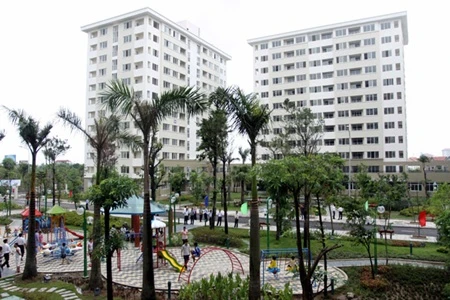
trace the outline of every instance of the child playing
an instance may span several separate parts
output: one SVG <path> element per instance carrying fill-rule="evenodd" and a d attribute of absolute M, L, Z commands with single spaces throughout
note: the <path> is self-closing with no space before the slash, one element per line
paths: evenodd
<path fill-rule="evenodd" d="M 194 250 L 191 251 L 192 255 L 193 262 L 195 262 L 195 259 L 199 257 L 200 257 L 201 253 L 201 251 L 199 247 L 198 248 L 198 244 L 196 241 L 194 244 Z"/>
<path fill-rule="evenodd" d="M 275 278 L 278 278 L 278 274 L 277 274 L 280 270 L 277 266 L 276 256 L 272 256 L 272 259 L 267 269 L 270 272 L 274 274 Z"/>
<path fill-rule="evenodd" d="M 296 272 L 298 271 L 298 267 L 297 262 L 295 256 L 292 256 L 291 259 L 288 264 L 286 268 L 286 271 L 295 273 Z"/>
<path fill-rule="evenodd" d="M 189 259 L 190 253 L 191 255 L 190 247 L 187 240 L 185 240 L 181 248 L 181 256 L 183 256 L 184 260 L 184 270 L 188 271 L 188 265 Z"/>
<path fill-rule="evenodd" d="M 62 243 L 62 246 L 60 247 L 61 257 L 62 260 L 61 265 L 65 263 L 69 264 L 69 262 L 66 258 L 66 249 L 67 251 L 66 243 Z"/>

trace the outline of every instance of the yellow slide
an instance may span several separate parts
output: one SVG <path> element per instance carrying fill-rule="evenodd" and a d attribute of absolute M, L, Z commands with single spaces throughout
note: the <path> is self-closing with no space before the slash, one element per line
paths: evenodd
<path fill-rule="evenodd" d="M 160 253 L 163 258 L 169 262 L 171 266 L 175 268 L 178 272 L 184 272 L 184 266 L 179 264 L 174 257 L 173 257 L 165 250 L 161 250 Z"/>

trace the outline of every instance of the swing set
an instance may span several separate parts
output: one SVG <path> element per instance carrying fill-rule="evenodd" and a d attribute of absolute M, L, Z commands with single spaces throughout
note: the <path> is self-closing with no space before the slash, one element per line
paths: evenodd
<path fill-rule="evenodd" d="M 279 279 L 279 273 L 283 270 L 288 273 L 292 273 L 294 278 L 299 276 L 299 269 L 298 267 L 299 257 L 297 248 L 282 248 L 278 249 L 261 250 L 261 256 L 262 270 L 265 270 L 270 273 L 273 274 L 275 279 Z M 312 255 L 308 248 L 303 248 L 303 254 L 310 260 L 312 260 Z M 262 280 L 262 284 L 264 285 L 265 277 L 265 272 L 262 272 L 263 276 Z M 269 263 L 274 260 L 278 263 L 274 266 Z M 292 258 L 294 256 L 295 264 L 292 263 Z M 268 265 L 266 268 L 266 263 Z"/>

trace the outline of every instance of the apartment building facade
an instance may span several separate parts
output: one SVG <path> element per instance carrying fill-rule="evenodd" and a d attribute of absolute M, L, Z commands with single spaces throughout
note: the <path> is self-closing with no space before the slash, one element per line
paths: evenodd
<path fill-rule="evenodd" d="M 287 98 L 298 107 L 309 107 L 315 115 L 324 121 L 324 131 L 319 144 L 320 152 L 337 152 L 346 160 L 362 161 L 369 166 L 369 172 L 402 172 L 404 167 L 399 163 L 407 160 L 407 141 L 404 48 L 408 43 L 407 16 L 405 12 L 386 15 L 251 39 L 247 41 L 253 48 L 254 74 L 254 92 L 258 93 L 262 103 L 273 109 L 271 127 L 264 137 L 264 141 L 270 141 L 278 134 L 283 132 L 283 120 L 287 116 L 282 104 Z M 266 148 L 259 148 L 258 152 L 263 160 L 269 159 L 270 155 Z M 352 167 L 356 171 L 356 163 Z"/>
<path fill-rule="evenodd" d="M 226 86 L 226 62 L 232 58 L 221 50 L 200 38 L 200 29 L 186 21 L 175 23 L 149 8 L 145 8 L 84 26 L 80 29 L 88 36 L 87 57 L 86 127 L 88 131 L 93 130 L 94 119 L 107 113 L 101 105 L 103 100 L 100 94 L 111 79 L 118 79 L 133 87 L 137 95 L 145 99 L 151 99 L 165 91 L 182 86 L 196 86 L 207 94 L 220 86 Z M 192 160 L 196 158 L 196 150 L 199 140 L 196 134 L 199 115 L 189 118 L 183 111 L 174 111 L 172 116 L 162 122 L 158 135 L 163 147 L 159 157 L 165 160 L 176 161 Z M 143 160 L 141 151 L 134 152 L 125 147 L 120 147 L 118 155 L 118 172 L 137 178 L 141 177 Z M 85 186 L 89 186 L 95 170 L 94 152 L 87 143 L 84 163 L 86 165 Z M 121 125 L 133 134 L 141 133 L 130 119 L 125 119 Z"/>

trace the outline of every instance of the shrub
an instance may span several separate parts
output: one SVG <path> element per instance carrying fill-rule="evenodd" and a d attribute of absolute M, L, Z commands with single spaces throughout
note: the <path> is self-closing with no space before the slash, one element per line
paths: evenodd
<path fill-rule="evenodd" d="M 426 244 L 422 242 L 414 242 L 399 240 L 395 240 L 391 241 L 391 243 L 392 246 L 401 247 L 410 247 L 410 243 L 411 245 L 412 243 L 413 247 L 425 247 Z"/>
<path fill-rule="evenodd" d="M 223 246 L 227 246 L 227 238 L 229 241 L 228 247 L 241 248 L 243 245 L 242 237 L 241 234 L 231 231 L 226 235 L 222 228 L 215 228 L 215 230 L 212 230 L 208 227 L 199 227 L 190 231 L 193 235 L 196 242 L 215 245 L 225 247 Z"/>
<path fill-rule="evenodd" d="M 445 247 L 440 247 L 435 251 L 442 253 L 449 253 L 449 249 Z"/>
<path fill-rule="evenodd" d="M 389 281 L 379 275 L 374 278 L 372 278 L 372 276 L 371 269 L 367 267 L 364 267 L 362 272 L 361 275 L 361 284 L 364 288 L 369 289 L 373 291 L 385 291 L 389 285 Z M 380 268 L 379 272 L 387 272 L 387 270 L 382 270 L 384 269 Z"/>
<path fill-rule="evenodd" d="M 425 206 L 412 206 L 401 210 L 399 213 L 401 215 L 411 217 L 417 215 L 417 213 L 423 210 L 427 210 L 426 211 L 428 215 L 429 212 Z"/>
<path fill-rule="evenodd" d="M 445 299 L 450 299 L 450 283 L 447 283 L 444 287 L 442 291 L 442 295 L 444 298 Z"/>

